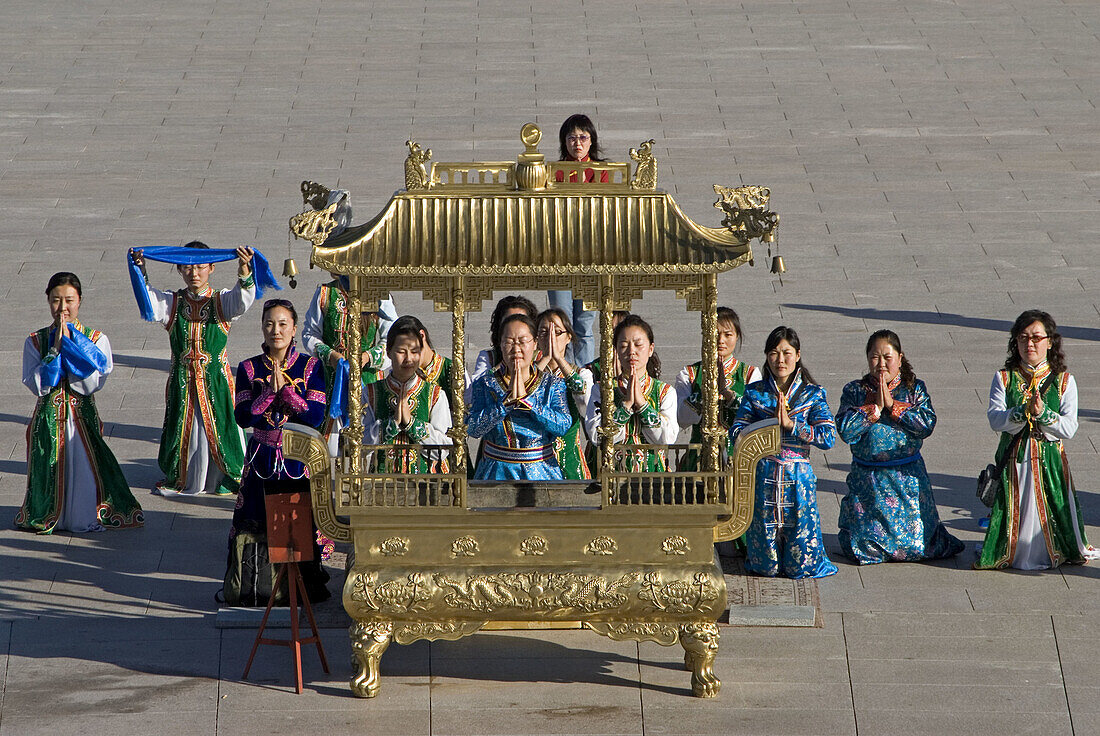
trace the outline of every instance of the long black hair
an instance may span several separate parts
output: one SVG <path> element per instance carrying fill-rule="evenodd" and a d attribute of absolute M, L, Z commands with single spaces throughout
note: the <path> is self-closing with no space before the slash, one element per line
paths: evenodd
<path fill-rule="evenodd" d="M 492 365 L 500 364 L 503 357 L 500 348 L 500 342 L 506 313 L 513 309 L 522 309 L 532 325 L 532 334 L 535 335 L 536 329 L 533 325 L 538 313 L 537 308 L 531 300 L 519 295 L 508 295 L 498 301 L 491 316 L 490 328 Z"/>
<path fill-rule="evenodd" d="M 649 324 L 637 314 L 628 314 L 615 326 L 613 341 L 616 346 L 618 344 L 620 335 L 626 329 L 632 327 L 637 327 L 643 330 L 651 343 L 655 343 L 653 330 Z M 655 349 L 647 362 L 646 369 L 650 376 L 654 378 L 659 378 L 661 373 L 661 363 Z"/>
<path fill-rule="evenodd" d="M 63 285 L 70 285 L 75 289 L 79 297 L 82 299 L 82 290 L 81 283 L 77 275 L 71 272 L 57 272 L 50 277 L 45 292 L 48 296 L 54 288 Z"/>
<path fill-rule="evenodd" d="M 565 161 L 571 160 L 566 142 L 567 137 L 574 129 L 578 129 L 588 134 L 592 140 L 588 155 L 590 160 L 599 162 L 604 160 L 599 143 L 596 129 L 592 121 L 587 115 L 579 113 L 570 116 L 564 121 L 559 130 L 560 160 Z"/>
<path fill-rule="evenodd" d="M 398 337 L 414 337 L 422 347 L 426 340 L 427 331 L 419 319 L 411 315 L 405 315 L 398 318 L 391 326 L 388 332 L 386 340 L 386 352 L 392 350 Z"/>
<path fill-rule="evenodd" d="M 739 349 L 742 343 L 743 335 L 742 328 L 738 314 L 731 308 L 721 306 L 717 308 L 717 316 L 716 323 L 726 322 L 732 326 L 737 334 L 737 340 L 735 348 Z"/>
<path fill-rule="evenodd" d="M 780 342 L 787 341 L 794 349 L 800 353 L 800 341 L 795 329 L 781 325 L 772 330 L 765 342 L 764 353 L 765 357 L 777 347 Z M 802 379 L 805 384 L 818 384 L 803 364 L 800 356 L 796 364 L 796 372 L 801 370 Z M 774 382 L 775 377 L 771 372 L 767 360 L 765 360 L 762 370 L 772 377 Z"/>
<path fill-rule="evenodd" d="M 261 324 L 269 311 L 274 308 L 279 307 L 286 309 L 291 315 L 296 331 L 298 323 L 298 314 L 292 302 L 286 299 L 278 298 L 272 298 L 265 301 L 262 308 L 261 317 Z M 288 356 L 294 350 L 296 350 L 296 338 L 292 336 L 287 352 Z M 264 353 L 268 353 L 269 349 L 265 340 L 261 346 Z"/>
<path fill-rule="evenodd" d="M 539 313 L 535 320 L 536 326 L 540 326 L 544 321 L 556 316 L 560 320 L 561 324 L 568 335 L 570 343 L 575 343 L 576 339 L 576 333 L 572 325 L 569 317 L 563 309 L 559 307 L 551 307 Z"/>
<path fill-rule="evenodd" d="M 1021 369 L 1025 367 L 1017 347 L 1017 340 L 1027 327 L 1037 321 L 1043 325 L 1050 341 L 1047 359 L 1052 373 L 1062 373 L 1067 371 L 1066 360 L 1062 345 L 1062 337 L 1058 331 L 1055 321 L 1049 313 L 1041 310 L 1027 310 L 1019 315 L 1012 326 L 1008 343 L 1007 357 L 1003 367 L 1008 370 Z"/>
<path fill-rule="evenodd" d="M 900 339 L 896 333 L 888 329 L 881 329 L 869 335 L 864 354 L 869 356 L 875 344 L 881 340 L 885 340 L 900 355 L 900 368 L 899 373 L 902 383 L 908 388 L 912 389 L 916 383 L 916 376 L 911 364 L 902 351 Z M 878 387 L 878 379 L 869 372 L 862 379 L 865 384 L 873 389 Z"/>

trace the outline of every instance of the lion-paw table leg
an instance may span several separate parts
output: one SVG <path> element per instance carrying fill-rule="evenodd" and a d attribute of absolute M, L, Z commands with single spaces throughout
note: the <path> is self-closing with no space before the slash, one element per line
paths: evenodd
<path fill-rule="evenodd" d="M 685 666 L 692 671 L 692 691 L 697 697 L 710 698 L 718 695 L 722 683 L 713 672 L 713 665 L 718 649 L 719 633 L 717 624 L 709 622 L 699 622 L 680 625 L 680 641 L 685 651 Z"/>
<path fill-rule="evenodd" d="M 374 697 L 378 694 L 380 685 L 380 658 L 391 642 L 393 634 L 393 623 L 388 621 L 377 621 L 373 622 L 356 622 L 349 629 L 352 652 L 352 664 L 354 673 L 350 681 L 351 689 L 356 696 L 364 698 Z"/>

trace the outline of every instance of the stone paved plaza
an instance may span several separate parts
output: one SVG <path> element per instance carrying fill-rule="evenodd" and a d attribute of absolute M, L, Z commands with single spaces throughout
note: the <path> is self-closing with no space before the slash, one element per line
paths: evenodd
<path fill-rule="evenodd" d="M 1081 393 L 1081 429 L 1067 446 L 1090 536 L 1100 535 L 1100 3 L 1016 0 L 604 0 L 531 3 L 508 0 L 190 0 L 5 0 L 0 7 L 0 388 L 6 397 L 0 410 L 0 734 L 327 734 L 1100 734 L 1100 565 L 1038 573 L 971 571 L 981 512 L 972 481 L 995 447 L 984 416 L 990 379 L 1004 358 L 1008 327 L 1022 309 L 1041 306 L 1058 318 Z M 203 240 L 217 247 L 256 244 L 278 266 L 287 253 L 287 219 L 301 209 L 298 183 L 306 178 L 351 190 L 357 223 L 374 216 L 403 182 L 404 141 L 414 137 L 441 161 L 514 159 L 522 123 L 538 122 L 550 157 L 559 121 L 577 110 L 593 115 L 610 158 L 655 137 L 662 188 L 699 224 L 718 226 L 712 184 L 770 186 L 788 272 L 781 281 L 767 272 L 765 259 L 721 277 L 722 302 L 739 310 L 747 333 L 741 356 L 759 365 L 764 335 L 778 323 L 794 326 L 803 338 L 803 357 L 837 405 L 841 386 L 864 372 L 863 343 L 874 328 L 893 327 L 936 402 L 940 424 L 924 448 L 942 518 L 969 549 L 951 562 L 856 567 L 836 555 L 836 520 L 851 454 L 842 446 L 813 456 L 827 544 L 841 572 L 820 582 L 824 628 L 722 628 L 719 699 L 690 698 L 680 649 L 612 642 L 587 632 L 486 633 L 458 642 L 393 646 L 383 658 L 382 693 L 368 702 L 350 696 L 347 636 L 339 629 L 325 629 L 332 675 L 305 652 L 306 694 L 292 694 L 285 651 L 262 651 L 250 683 L 238 680 L 254 632 L 214 627 L 232 499 L 170 500 L 152 496 L 168 349 L 162 329 L 140 321 L 123 267 L 127 247 Z M 110 335 L 117 369 L 97 399 L 109 439 L 147 516 L 144 530 L 35 537 L 10 528 L 25 487 L 25 429 L 34 399 L 19 383 L 22 339 L 49 319 L 42 289 L 57 270 L 74 270 L 86 284 L 81 318 Z M 634 309 L 652 318 L 668 376 L 699 353 L 698 322 L 670 299 L 647 298 Z M 233 362 L 259 352 L 259 309 L 237 324 L 230 345 Z M 397 294 L 398 309 L 425 317 L 444 350 L 450 322 L 415 296 Z M 470 319 L 470 354 L 487 344 L 487 307 Z M 312 271 L 290 296 L 303 311 L 322 274 Z M 164 287 L 180 284 L 171 267 L 154 264 L 150 278 Z M 218 286 L 231 283 L 229 264 L 214 274 Z M 298 240 L 290 246 L 304 267 L 308 251 Z"/>

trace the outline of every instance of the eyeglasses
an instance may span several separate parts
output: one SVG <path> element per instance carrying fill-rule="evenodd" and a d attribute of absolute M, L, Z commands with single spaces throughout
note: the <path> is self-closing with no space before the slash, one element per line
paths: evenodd
<path fill-rule="evenodd" d="M 501 345 L 502 349 L 507 349 L 513 347 L 517 347 L 524 348 L 533 343 L 533 339 L 529 337 L 523 337 L 525 338 L 513 339 L 506 339 L 501 341 Z"/>
<path fill-rule="evenodd" d="M 588 135 L 581 135 L 577 136 L 573 135 L 566 136 L 566 143 L 587 143 L 591 141 L 591 137 Z"/>
<path fill-rule="evenodd" d="M 551 334 L 551 330 L 547 328 L 543 328 L 538 331 L 537 335 L 539 338 L 543 338 L 553 334 L 554 337 L 561 337 L 569 334 L 568 332 L 562 329 L 554 329 Z"/>
<path fill-rule="evenodd" d="M 1016 337 L 1018 342 L 1024 343 L 1039 344 L 1048 339 L 1049 335 L 1035 335 L 1021 334 Z"/>

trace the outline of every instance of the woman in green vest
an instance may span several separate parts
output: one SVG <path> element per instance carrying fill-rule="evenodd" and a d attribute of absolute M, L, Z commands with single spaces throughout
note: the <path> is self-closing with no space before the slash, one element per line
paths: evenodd
<path fill-rule="evenodd" d="M 25 341 L 23 356 L 23 382 L 38 398 L 28 427 L 27 484 L 25 499 L 14 521 L 17 527 L 44 534 L 59 530 L 82 532 L 143 525 L 143 511 L 131 492 L 116 458 L 105 443 L 93 394 L 102 388 L 113 367 L 112 351 L 106 335 L 83 325 L 78 318 L 82 297 L 81 281 L 74 273 L 62 272 L 52 275 L 46 290 L 52 321 L 50 325 L 32 333 Z"/>
<path fill-rule="evenodd" d="M 1005 364 L 992 381 L 987 413 L 990 427 L 1001 435 L 997 451 L 998 461 L 1011 447 L 1015 455 L 1004 466 L 1001 491 L 994 497 L 987 533 L 975 567 L 979 569 L 1048 569 L 1067 563 L 1082 563 L 1100 558 L 1100 552 L 1087 543 L 1079 505 L 1062 441 L 1073 438 L 1078 426 L 1078 394 L 1075 379 L 1068 373 L 1060 335 L 1053 317 L 1040 310 L 1027 310 L 1017 318 L 1011 330 Z"/>
<path fill-rule="evenodd" d="M 404 316 L 395 321 L 387 334 L 386 346 L 391 368 L 385 379 L 367 385 L 364 419 L 367 445 L 448 445 L 451 441 L 446 432 L 451 428 L 451 414 L 447 396 L 440 385 L 425 378 L 420 370 L 423 345 L 422 326 L 416 318 Z M 376 472 L 395 474 L 448 473 L 445 450 L 440 449 L 409 449 L 396 448 L 379 453 Z"/>

